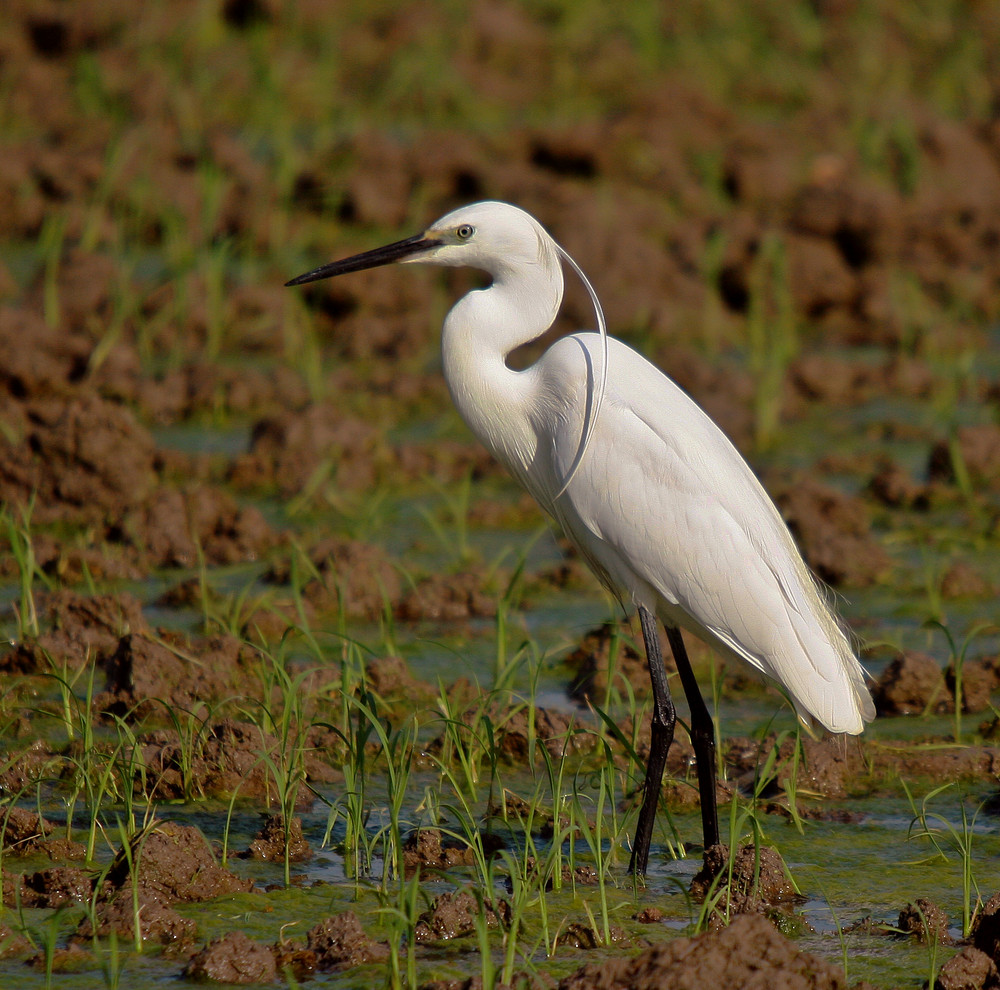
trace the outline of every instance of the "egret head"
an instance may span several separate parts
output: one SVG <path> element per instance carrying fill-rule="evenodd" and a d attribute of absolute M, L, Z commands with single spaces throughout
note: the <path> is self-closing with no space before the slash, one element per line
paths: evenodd
<path fill-rule="evenodd" d="M 393 263 L 426 263 L 459 267 L 466 266 L 481 269 L 496 277 L 508 270 L 541 264 L 558 268 L 558 256 L 555 244 L 537 221 L 524 211 L 507 203 L 488 201 L 462 207 L 449 213 L 415 236 L 326 265 L 292 279 L 286 285 L 292 286 Z"/>

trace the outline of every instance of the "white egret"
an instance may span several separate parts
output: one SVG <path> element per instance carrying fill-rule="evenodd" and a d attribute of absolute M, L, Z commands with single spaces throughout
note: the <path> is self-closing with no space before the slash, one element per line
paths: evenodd
<path fill-rule="evenodd" d="M 469 292 L 447 313 L 442 332 L 443 369 L 453 401 L 473 433 L 559 524 L 601 582 L 624 604 L 637 607 L 654 696 L 651 745 L 630 867 L 637 874 L 646 870 L 662 777 L 676 719 L 654 619 L 664 624 L 690 710 L 690 729 L 697 762 L 705 847 L 718 843 L 713 725 L 686 655 L 681 628 L 695 634 L 723 655 L 737 657 L 784 686 L 802 720 L 816 719 L 832 732 L 858 734 L 875 715 L 862 667 L 804 563 L 781 516 L 742 457 L 709 417 L 662 372 L 624 343 L 606 336 L 600 305 L 583 273 L 534 218 L 515 206 L 486 201 L 454 210 L 414 237 L 323 266 L 287 282 L 290 286 L 399 261 L 479 268 L 493 277 L 490 286 Z M 557 340 L 535 364 L 519 371 L 507 365 L 510 352 L 542 335 L 553 323 L 563 297 L 562 258 L 571 264 L 591 291 L 601 333 L 581 332 Z"/>

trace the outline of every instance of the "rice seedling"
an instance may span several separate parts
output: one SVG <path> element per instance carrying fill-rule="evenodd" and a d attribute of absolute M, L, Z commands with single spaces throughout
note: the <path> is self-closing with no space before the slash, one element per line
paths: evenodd
<path fill-rule="evenodd" d="M 787 369 L 798 350 L 796 318 L 789 283 L 787 254 L 783 241 L 775 234 L 763 238 L 751 272 L 749 291 L 749 306 L 746 323 L 749 368 L 755 380 L 754 401 L 755 439 L 759 448 L 765 449 L 774 441 L 779 425 Z"/>
<path fill-rule="evenodd" d="M 27 505 L 17 509 L 8 503 L 0 507 L 0 523 L 6 536 L 16 568 L 18 592 L 18 601 L 14 608 L 17 640 L 21 642 L 39 637 L 40 629 L 35 599 L 36 581 L 49 589 L 52 583 L 37 562 L 32 536 L 31 520 L 34 504 L 33 497 Z M 20 518 L 15 518 L 15 512 L 19 513 Z"/>
<path fill-rule="evenodd" d="M 416 948 L 415 928 L 419 915 L 421 880 L 419 872 L 406 881 L 400 875 L 394 889 L 395 897 L 391 898 L 388 890 L 384 885 L 377 888 L 379 903 L 377 910 L 386 923 L 389 930 L 389 964 L 386 976 L 386 986 L 392 989 L 417 987 Z M 405 950 L 405 961 L 401 956 Z"/>
<path fill-rule="evenodd" d="M 974 851 L 976 835 L 976 821 L 985 804 L 981 803 L 970 818 L 964 799 L 959 801 L 958 808 L 961 818 L 961 825 L 954 824 L 945 814 L 930 810 L 930 805 L 938 796 L 955 787 L 954 782 L 948 782 L 933 789 L 921 799 L 919 807 L 905 780 L 900 776 L 900 781 L 911 808 L 912 817 L 907 833 L 907 840 L 922 839 L 928 841 L 935 854 L 923 863 L 932 861 L 951 862 L 946 849 L 958 854 L 962 901 L 961 901 L 963 937 L 969 937 L 974 919 L 982 899 L 974 868 L 975 860 Z"/>
<path fill-rule="evenodd" d="M 43 316 L 48 326 L 54 329 L 59 326 L 61 315 L 58 278 L 65 246 L 67 219 L 64 213 L 56 211 L 51 213 L 44 221 L 39 237 L 38 246 L 43 268 Z"/>

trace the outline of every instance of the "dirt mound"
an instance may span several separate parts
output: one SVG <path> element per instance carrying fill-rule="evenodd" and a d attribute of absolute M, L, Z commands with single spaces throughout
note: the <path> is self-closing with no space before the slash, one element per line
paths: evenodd
<path fill-rule="evenodd" d="M 127 515 L 123 525 L 141 561 L 149 568 L 193 567 L 201 561 L 215 566 L 259 559 L 280 540 L 256 506 L 240 506 L 231 494 L 209 485 L 198 485 L 181 489 L 161 487 Z"/>
<path fill-rule="evenodd" d="M 944 673 L 936 660 L 925 654 L 908 651 L 896 657 L 888 666 L 880 677 L 873 694 L 874 703 L 879 714 L 903 715 L 908 714 L 920 714 L 926 711 L 948 712 L 954 710 L 954 700 L 946 684 Z"/>
<path fill-rule="evenodd" d="M 20 883 L 9 884 L 8 877 L 4 875 L 4 904 L 13 907 L 17 906 L 54 909 L 70 904 L 88 903 L 94 888 L 94 875 L 90 871 L 69 867 L 53 867 L 20 877 Z"/>
<path fill-rule="evenodd" d="M 680 938 L 648 948 L 635 957 L 589 964 L 558 983 L 559 990 L 662 990 L 665 986 L 675 990 L 702 990 L 706 987 L 725 987 L 734 990 L 847 990 L 847 982 L 842 971 L 819 957 L 800 951 L 768 921 L 757 915 L 736 916 L 728 927 L 691 938 Z"/>
<path fill-rule="evenodd" d="M 872 537 L 868 512 L 861 501 L 822 484 L 811 478 L 803 478 L 774 492 L 775 501 L 796 538 L 807 562 L 820 578 L 832 585 L 863 586 L 874 583 L 888 572 L 890 564 L 889 557 L 879 543 Z"/>
<path fill-rule="evenodd" d="M 591 700 L 598 705 L 604 705 L 609 688 L 612 642 L 615 642 L 614 676 L 620 691 L 624 692 L 623 682 L 627 682 L 635 698 L 643 698 L 651 693 L 650 676 L 645 656 L 636 650 L 629 642 L 631 631 L 627 625 L 607 623 L 587 633 L 576 648 L 567 655 L 563 662 L 575 673 L 567 690 L 570 696 L 581 701 Z M 668 673 L 677 671 L 669 649 L 664 651 L 664 660 Z"/>
<path fill-rule="evenodd" d="M 409 877 L 418 872 L 422 874 L 445 870 L 455 866 L 472 865 L 474 861 L 474 853 L 472 849 L 451 839 L 445 839 L 439 829 L 431 828 L 423 828 L 413 831 L 403 845 L 404 869 L 405 875 Z"/>
<path fill-rule="evenodd" d="M 141 893 L 158 903 L 169 905 L 179 901 L 186 902 L 207 901 L 226 894 L 249 891 L 254 881 L 238 877 L 217 864 L 206 841 L 198 829 L 171 822 L 163 822 L 148 831 L 139 834 L 131 851 L 131 860 L 136 863 L 136 882 Z M 131 884 L 130 858 L 121 852 L 107 875 L 113 888 L 124 889 Z"/>
<path fill-rule="evenodd" d="M 116 650 L 105 662 L 106 683 L 104 691 L 94 699 L 97 709 L 132 719 L 151 713 L 162 714 L 166 705 L 192 713 L 203 706 L 246 691 L 248 676 L 261 660 L 255 650 L 233 637 L 225 635 L 191 640 L 164 632 L 160 637 L 152 634 L 128 634 L 119 640 Z"/>
<path fill-rule="evenodd" d="M 268 817 L 261 829 L 252 841 L 248 850 L 241 854 L 243 858 L 274 862 L 283 862 L 287 853 L 289 861 L 298 862 L 309 859 L 312 855 L 312 850 L 303 835 L 301 818 L 295 817 L 291 819 L 287 830 L 282 816 L 277 815 Z"/>
<path fill-rule="evenodd" d="M 381 444 L 381 434 L 372 423 L 346 414 L 342 409 L 329 405 L 310 405 L 306 409 L 277 413 L 256 423 L 252 431 L 249 451 L 235 459 L 228 477 L 235 486 L 274 489 L 285 499 L 298 494 L 323 470 L 326 482 L 342 490 L 357 490 L 371 487 L 375 481 L 377 464 L 388 462 L 389 455 Z M 381 448 L 383 455 L 376 461 L 376 455 Z"/>
<path fill-rule="evenodd" d="M 210 942 L 199 952 L 190 959 L 183 972 L 185 978 L 197 981 L 230 984 L 270 984 L 277 980 L 277 970 L 275 956 L 270 948 L 252 940 L 242 932 L 232 932 Z"/>
<path fill-rule="evenodd" d="M 308 562 L 277 561 L 263 577 L 272 584 L 288 584 L 296 575 L 301 583 L 301 593 L 304 600 L 315 613 L 324 614 L 342 612 L 349 617 L 375 620 L 384 615 L 387 605 L 391 607 L 400 599 L 402 585 L 398 572 L 383 549 L 361 541 L 338 538 L 321 540 L 308 551 Z"/>
<path fill-rule="evenodd" d="M 0 847 L 5 855 L 23 856 L 37 852 L 53 829 L 53 825 L 36 813 L 12 805 L 4 809 L 0 824 Z"/>
<path fill-rule="evenodd" d="M 307 947 L 316 955 L 316 967 L 322 971 L 344 969 L 370 962 L 384 962 L 389 956 L 388 944 L 376 942 L 367 935 L 356 915 L 349 911 L 321 921 L 307 933 Z"/>
<path fill-rule="evenodd" d="M 137 904 L 133 899 L 132 891 L 126 887 L 110 900 L 103 900 L 97 904 L 94 918 L 86 917 L 81 921 L 72 938 L 75 942 L 90 943 L 94 937 L 106 937 L 113 933 L 123 940 L 133 940 L 137 922 L 141 939 L 145 942 L 171 946 L 188 944 L 195 938 L 197 926 L 194 920 L 184 917 L 171 907 L 144 892 L 140 896 Z"/>
<path fill-rule="evenodd" d="M 235 794 L 270 805 L 278 801 L 279 789 L 267 764 L 267 757 L 277 757 L 278 740 L 254 724 L 227 718 L 212 722 L 203 722 L 193 738 L 183 740 L 176 730 L 157 730 L 137 736 L 137 744 L 141 747 L 143 762 L 147 769 L 147 788 L 149 796 L 169 800 L 191 800 L 199 796 L 230 797 Z M 307 780 L 325 783 L 338 779 L 338 773 L 323 758 L 336 758 L 336 750 L 322 751 L 322 737 L 314 733 L 309 738 L 308 744 L 312 749 L 301 755 Z M 311 792 L 304 788 L 300 791 L 297 807 L 308 807 L 312 800 Z M 196 720 L 203 716 L 203 709 L 194 709 L 193 716 Z M 287 745 L 298 745 L 293 738 Z"/>
<path fill-rule="evenodd" d="M 61 521 L 88 524 L 102 524 L 123 520 L 129 511 L 143 502 L 155 488 L 154 444 L 147 430 L 139 425 L 130 411 L 91 394 L 84 393 L 70 399 L 52 398 L 29 400 L 17 412 L 20 426 L 0 432 L 0 500 L 13 506 L 27 506 L 34 498 L 32 516 L 34 523 Z"/>
<path fill-rule="evenodd" d="M 702 869 L 693 877 L 690 888 L 692 897 L 699 902 L 710 900 L 710 923 L 713 928 L 720 927 L 731 914 L 766 914 L 770 909 L 788 905 L 800 898 L 789 878 L 780 854 L 770 847 L 746 845 L 739 849 L 731 863 L 729 849 L 726 845 L 718 844 L 704 851 Z"/>
<path fill-rule="evenodd" d="M 431 908 L 420 916 L 414 930 L 414 937 L 418 943 L 431 943 L 473 935 L 476 931 L 476 919 L 482 917 L 489 927 L 509 926 L 511 913 L 509 904 L 501 899 L 495 903 L 490 901 L 480 902 L 470 890 L 460 890 L 443 894 L 435 898 Z"/>
<path fill-rule="evenodd" d="M 944 964 L 939 971 L 935 980 L 934 990 L 998 990 L 1000 986 L 1000 973 L 994 960 L 986 954 L 973 946 L 966 946 Z"/>
<path fill-rule="evenodd" d="M 953 484 L 972 485 L 978 488 L 991 487 L 995 489 L 1000 487 L 1000 427 L 990 424 L 963 427 L 958 430 L 955 443 L 941 441 L 934 446 L 929 457 L 928 472 L 931 479 Z"/>
<path fill-rule="evenodd" d="M 497 614 L 497 596 L 485 593 L 486 574 L 473 571 L 465 571 L 455 574 L 441 574 L 429 576 L 404 595 L 396 608 L 396 616 L 404 621 L 456 622 L 476 617 L 489 618 Z"/>
<path fill-rule="evenodd" d="M 897 926 L 901 931 L 915 936 L 917 940 L 924 943 L 934 941 L 944 944 L 951 944 L 952 940 L 948 933 L 948 914 L 934 903 L 924 898 L 918 898 L 916 902 L 907 905 L 900 913 Z"/>

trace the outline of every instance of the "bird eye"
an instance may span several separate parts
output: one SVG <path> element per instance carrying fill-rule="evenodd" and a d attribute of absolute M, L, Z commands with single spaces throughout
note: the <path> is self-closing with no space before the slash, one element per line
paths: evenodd
<path fill-rule="evenodd" d="M 473 236 L 475 229 L 472 225 L 464 224 L 457 228 L 456 233 L 457 237 L 462 240 L 467 240 Z"/>

